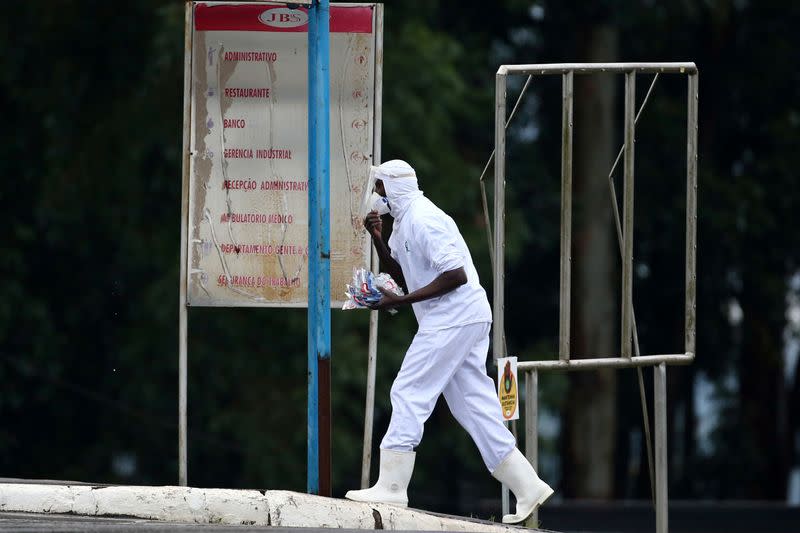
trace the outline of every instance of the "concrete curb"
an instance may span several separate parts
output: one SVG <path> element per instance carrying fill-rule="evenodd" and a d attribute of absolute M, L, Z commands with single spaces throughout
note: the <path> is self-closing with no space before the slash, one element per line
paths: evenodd
<path fill-rule="evenodd" d="M 407 509 L 381 504 L 368 504 L 286 491 L 267 491 L 220 489 L 203 489 L 184 487 L 115 486 L 20 484 L 0 484 L 0 511 L 71 514 L 94 516 L 122 516 L 187 523 L 260 525 L 265 526 L 405 530 L 484 532 L 489 533 L 515 533 L 532 530 L 489 522 L 439 516 L 412 509 Z"/>

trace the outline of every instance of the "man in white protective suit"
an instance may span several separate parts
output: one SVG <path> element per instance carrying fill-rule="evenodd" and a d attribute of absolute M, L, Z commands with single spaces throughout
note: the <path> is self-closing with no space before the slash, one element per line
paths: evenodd
<path fill-rule="evenodd" d="M 504 516 L 503 523 L 517 523 L 524 520 L 553 493 L 516 446 L 515 438 L 501 421 L 501 409 L 492 379 L 485 373 L 492 313 L 486 294 L 480 283 L 467 246 L 454 221 L 427 198 L 419 188 L 415 170 L 405 161 L 393 160 L 372 169 L 378 208 L 388 203 L 389 214 L 395 219 L 388 245 L 382 239 L 380 213 L 374 209 L 366 217 L 364 223 L 380 256 L 382 266 L 408 293 L 400 297 L 385 291 L 374 309 L 389 309 L 411 304 L 418 323 L 418 330 L 407 352 L 391 390 L 392 417 L 381 445 L 379 478 L 370 489 L 349 491 L 345 497 L 352 500 L 408 506 L 407 491 L 415 461 L 415 448 L 421 441 L 424 424 L 431 414 L 439 395 L 443 394 L 453 415 L 475 442 L 486 466 L 493 476 L 510 488 L 517 500 L 516 513 Z"/>

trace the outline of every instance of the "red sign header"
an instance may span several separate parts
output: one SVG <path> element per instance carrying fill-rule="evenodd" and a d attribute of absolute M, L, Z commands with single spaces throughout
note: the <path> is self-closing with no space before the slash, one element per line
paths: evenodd
<path fill-rule="evenodd" d="M 275 6 L 251 4 L 225 5 L 196 4 L 194 16 L 196 31 L 252 31 L 275 32 L 308 32 L 308 8 L 293 9 L 283 6 Z M 372 33 L 373 8 L 364 6 L 330 6 L 330 32 L 335 33 Z"/>

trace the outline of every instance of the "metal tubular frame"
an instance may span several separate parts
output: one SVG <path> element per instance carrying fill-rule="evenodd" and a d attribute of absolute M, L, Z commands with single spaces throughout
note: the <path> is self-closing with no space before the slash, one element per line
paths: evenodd
<path fill-rule="evenodd" d="M 698 105 L 699 101 L 698 76 L 696 71 L 688 76 L 687 142 L 687 209 L 686 248 L 685 309 L 685 351 L 695 353 L 696 327 L 696 236 L 697 214 L 697 165 Z"/>
<path fill-rule="evenodd" d="M 623 222 L 622 230 L 623 237 L 622 282 L 621 309 L 621 356 L 627 358 L 631 358 L 632 325 L 631 318 L 633 306 L 632 301 L 632 274 L 633 236 L 634 192 L 635 110 L 635 99 L 636 95 L 635 86 L 635 71 L 625 72 L 625 96 L 624 113 L 625 119 L 624 134 L 625 142 L 624 163 Z"/>
<path fill-rule="evenodd" d="M 545 370 L 588 370 L 602 368 L 631 368 L 654 367 L 656 533 L 667 533 L 668 525 L 666 370 L 667 365 L 684 365 L 693 363 L 695 355 L 696 321 L 696 275 L 698 70 L 694 63 L 586 63 L 505 65 L 498 69 L 496 77 L 495 124 L 494 271 L 494 322 L 493 341 L 495 358 L 507 355 L 503 341 L 504 325 L 505 174 L 506 156 L 506 140 L 505 136 L 507 75 L 562 75 L 562 177 L 559 360 L 520 361 L 517 369 L 524 374 L 526 398 L 524 412 L 526 439 L 526 455 L 535 468 L 538 457 L 538 372 Z M 625 73 L 625 124 L 623 218 L 621 255 L 623 265 L 621 319 L 622 339 L 620 357 L 585 359 L 569 359 L 569 307 L 571 252 L 572 91 L 574 74 L 604 73 Z M 688 75 L 687 152 L 686 268 L 685 287 L 685 354 L 639 355 L 638 342 L 634 342 L 636 354 L 631 355 L 631 345 L 636 339 L 632 294 L 634 157 L 636 113 L 635 77 L 637 73 L 671 73 Z M 534 526 L 538 518 L 535 513 L 526 524 Z"/>
<path fill-rule="evenodd" d="M 644 380 L 641 367 L 637 367 L 637 376 L 639 384 L 641 405 L 648 464 L 651 488 L 651 496 L 655 505 L 655 491 L 653 457 L 649 418 L 647 407 Z M 623 143 L 608 175 L 609 192 L 612 205 L 620 256 L 620 260 L 624 259 L 624 249 L 622 231 L 619 211 L 613 177 L 618 164 L 625 151 L 625 144 Z M 634 120 L 634 128 L 637 123 L 647 103 L 659 77 L 659 73 L 655 73 L 647 92 Z M 631 316 L 634 356 L 641 356 L 639 345 L 635 313 L 632 307 Z"/>
<path fill-rule="evenodd" d="M 563 361 L 568 361 L 570 351 L 571 253 L 572 231 L 572 187 L 573 121 L 573 72 L 569 71 L 562 75 L 562 168 L 561 175 L 562 185 L 561 194 L 560 287 L 559 346 L 559 358 Z"/>
<path fill-rule="evenodd" d="M 505 357 L 504 328 L 503 318 L 504 314 L 504 272 L 505 230 L 504 226 L 505 212 L 504 194 L 505 188 L 505 141 L 506 103 L 506 88 L 505 79 L 498 76 L 496 80 L 495 137 L 504 140 L 501 144 L 496 143 L 495 150 L 495 162 L 494 237 L 493 262 L 494 266 L 493 285 L 494 294 L 493 303 L 494 324 L 492 341 L 494 360 Z M 509 507 L 508 488 L 504 485 L 501 492 L 502 512 L 507 514 Z"/>
<path fill-rule="evenodd" d="M 377 354 L 377 341 L 379 318 L 379 311 L 370 311 L 368 349 L 367 380 L 364 433 L 362 455 L 361 489 L 369 488 L 370 469 L 372 453 L 372 436 L 374 420 L 374 406 Z M 376 30 L 375 85 L 375 116 L 374 125 L 373 164 L 378 165 L 382 160 L 381 147 L 382 125 L 382 82 L 383 48 L 383 4 L 376 4 L 374 15 Z M 379 259 L 376 248 L 370 244 L 371 251 L 370 258 L 370 267 L 373 272 L 379 272 Z"/>
<path fill-rule="evenodd" d="M 365 418 L 362 453 L 361 489 L 369 488 L 370 471 L 372 452 L 372 437 L 374 418 L 374 408 L 377 356 L 378 311 L 370 311 L 369 326 L 367 378 Z M 374 247 L 371 252 L 371 270 L 375 271 L 379 270 L 379 259 Z"/>
<path fill-rule="evenodd" d="M 525 447 L 525 454 L 529 462 L 533 465 L 534 469 L 538 470 L 538 370 L 533 370 L 526 373 L 524 383 L 525 389 L 526 407 L 524 411 L 524 416 L 526 432 Z M 538 528 L 538 509 L 536 509 L 525 523 L 527 527 L 534 528 Z"/>
<path fill-rule="evenodd" d="M 697 73 L 697 68 L 694 62 L 644 63 L 579 63 L 545 64 L 503 65 L 498 69 L 497 75 L 504 76 L 515 74 L 534 75 L 542 75 L 563 74 L 571 71 L 577 74 L 610 73 L 624 73 L 634 71 L 640 73 L 671 73 L 692 75 Z"/>
<path fill-rule="evenodd" d="M 188 393 L 188 329 L 187 284 L 188 269 L 187 262 L 187 241 L 189 209 L 189 200 L 190 144 L 191 102 L 190 91 L 191 87 L 193 35 L 192 31 L 193 13 L 193 4 L 187 0 L 184 7 L 185 27 L 183 124 L 182 159 L 181 239 L 179 306 L 179 364 L 178 379 L 179 383 L 178 420 L 178 486 L 188 486 L 188 430 L 187 415 Z"/>
<path fill-rule="evenodd" d="M 494 192 L 494 265 L 493 288 L 493 316 L 494 322 L 492 339 L 494 360 L 505 357 L 505 345 L 503 341 L 504 327 L 504 289 L 505 267 L 504 255 L 505 249 L 505 170 L 506 156 L 505 133 L 506 111 L 506 77 L 498 74 L 496 78 L 495 135 L 495 160 L 494 171 L 495 175 Z"/>
<path fill-rule="evenodd" d="M 663 354 L 626 358 L 619 357 L 599 358 L 578 358 L 567 361 L 556 360 L 518 361 L 518 371 L 564 370 L 569 371 L 594 370 L 601 368 L 632 368 L 654 366 L 664 363 L 671 365 L 687 365 L 692 363 L 695 355 L 687 352 L 686 354 Z"/>
<path fill-rule="evenodd" d="M 666 387 L 666 363 L 662 362 L 654 368 L 654 394 L 655 444 L 655 467 L 656 477 L 655 481 L 656 507 L 656 532 L 661 533 L 666 533 L 668 529 L 668 485 L 667 428 Z"/>

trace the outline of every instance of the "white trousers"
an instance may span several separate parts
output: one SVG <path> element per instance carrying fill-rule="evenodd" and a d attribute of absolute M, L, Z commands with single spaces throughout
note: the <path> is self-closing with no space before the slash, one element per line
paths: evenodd
<path fill-rule="evenodd" d="M 486 467 L 492 473 L 516 446 L 515 438 L 502 422 L 501 408 L 492 379 L 487 375 L 485 366 L 489 343 L 490 323 L 478 323 L 429 332 L 417 332 L 407 352 L 391 390 L 392 416 L 387 432 L 381 444 L 381 449 L 411 451 L 421 442 L 424 424 L 432 412 L 440 394 L 444 394 L 448 407 L 456 419 L 476 443 Z"/>

